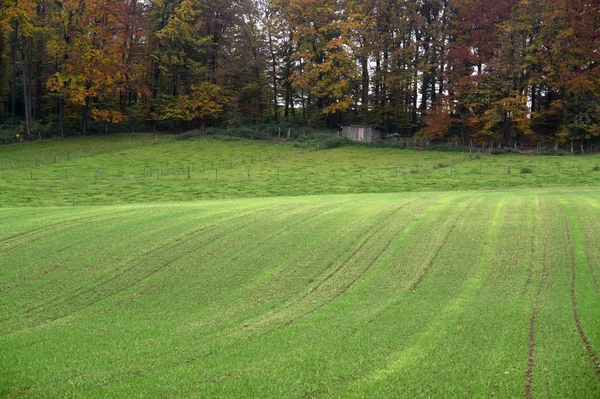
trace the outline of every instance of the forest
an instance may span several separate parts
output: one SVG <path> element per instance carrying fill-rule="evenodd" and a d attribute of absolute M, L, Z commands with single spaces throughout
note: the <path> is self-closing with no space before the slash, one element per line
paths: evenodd
<path fill-rule="evenodd" d="M 580 145 L 600 142 L 600 1 L 594 0 L 79 0 L 0 0 L 0 128 L 5 141 L 120 131 L 185 130 L 273 123 L 336 128 L 344 124 L 382 125 L 387 131 L 435 142 L 454 140 L 465 145 Z"/>

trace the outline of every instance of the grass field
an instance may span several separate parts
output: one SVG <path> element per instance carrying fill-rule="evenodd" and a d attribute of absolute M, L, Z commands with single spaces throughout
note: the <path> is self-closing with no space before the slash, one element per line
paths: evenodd
<path fill-rule="evenodd" d="M 176 142 L 161 137 L 124 137 L 30 144 L 0 148 L 0 161 L 5 167 L 0 196 L 0 397 L 138 397 L 315 398 L 514 397 L 599 398 L 600 392 L 600 196 L 597 187 L 596 157 L 483 156 L 472 160 L 461 154 L 388 150 L 357 147 L 312 151 L 267 143 L 210 141 Z M 221 174 L 213 181 L 207 164 L 220 162 Z M 401 170 L 435 164 L 421 173 Z M 521 167 L 536 168 L 533 174 L 519 174 Z M 243 176 L 250 161 L 251 177 Z"/>
<path fill-rule="evenodd" d="M 483 154 L 476 160 L 476 154 L 383 149 L 354 146 L 319 151 L 297 148 L 290 144 L 275 144 L 266 142 L 201 140 L 179 141 L 160 136 L 157 143 L 154 135 L 136 135 L 92 138 L 0 147 L 0 206 L 112 205 L 117 204 L 282 196 L 430 191 L 447 191 L 572 186 L 598 187 L 600 182 L 599 156 L 569 157 L 507 155 L 500 156 Z M 520 173 L 525 167 L 533 173 Z"/>

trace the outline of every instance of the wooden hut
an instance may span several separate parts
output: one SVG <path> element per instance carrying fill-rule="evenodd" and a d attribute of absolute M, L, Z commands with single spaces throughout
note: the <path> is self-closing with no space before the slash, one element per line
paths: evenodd
<path fill-rule="evenodd" d="M 348 126 L 343 126 L 342 131 L 342 136 L 348 138 L 352 140 L 363 142 L 371 142 L 378 141 L 383 139 L 383 133 L 381 129 L 375 126 L 369 126 L 352 125 Z"/>

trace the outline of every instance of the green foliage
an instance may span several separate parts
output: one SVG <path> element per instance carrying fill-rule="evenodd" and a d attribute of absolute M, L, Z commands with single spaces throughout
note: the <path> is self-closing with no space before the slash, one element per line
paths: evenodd
<path fill-rule="evenodd" d="M 354 142 L 347 138 L 339 136 L 335 136 L 335 137 L 328 139 L 327 139 L 323 142 L 322 147 L 324 149 L 332 149 L 354 144 Z"/>
<path fill-rule="evenodd" d="M 545 155 L 559 157 L 569 156 L 573 156 L 574 154 L 568 151 L 567 151 L 560 149 L 546 149 L 540 154 Z"/>
<path fill-rule="evenodd" d="M 491 150 L 491 155 L 497 155 L 512 154 L 516 154 L 521 155 L 524 153 L 523 152 L 517 149 L 513 148 L 507 148 L 503 147 L 501 148 L 495 148 Z"/>
<path fill-rule="evenodd" d="M 210 127 L 204 130 L 198 129 L 181 134 L 178 139 L 186 139 L 204 137 L 232 137 L 255 140 L 273 140 L 277 142 L 291 141 L 299 148 L 315 148 L 319 146 L 323 148 L 333 148 L 338 146 L 350 144 L 350 141 L 340 137 L 338 132 L 333 130 L 323 130 L 300 126 L 288 123 L 277 124 L 247 125 L 224 127 Z"/>
<path fill-rule="evenodd" d="M 572 133 L 572 137 L 585 140 L 593 140 L 600 136 L 600 100 L 594 98 L 583 101 L 578 101 L 571 104 L 567 107 L 568 112 L 567 123 L 568 128 Z"/>

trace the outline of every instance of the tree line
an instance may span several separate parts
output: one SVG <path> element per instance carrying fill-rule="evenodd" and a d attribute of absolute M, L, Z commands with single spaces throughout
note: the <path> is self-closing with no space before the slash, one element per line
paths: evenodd
<path fill-rule="evenodd" d="M 382 125 L 390 131 L 434 141 L 458 140 L 463 143 L 498 144 L 593 142 L 600 134 L 600 0 L 94 0 L 0 0 L 0 117 L 4 126 L 19 126 L 27 138 L 41 137 L 45 134 L 85 134 L 91 131 L 153 127 L 177 129 L 287 121 L 316 126 L 337 126 L 347 123 Z"/>

